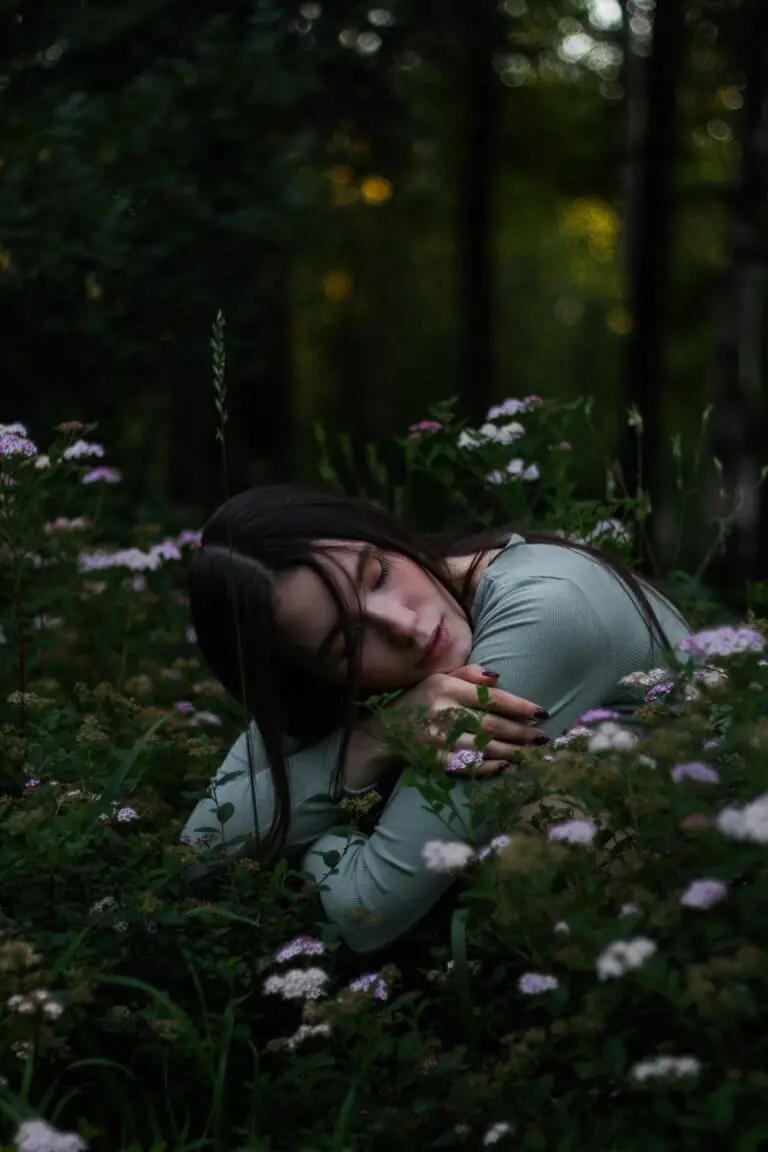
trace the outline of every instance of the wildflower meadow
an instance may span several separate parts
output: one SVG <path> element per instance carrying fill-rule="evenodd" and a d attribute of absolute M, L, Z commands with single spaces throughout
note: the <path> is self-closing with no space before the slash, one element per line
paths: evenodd
<path fill-rule="evenodd" d="M 70 422 L 48 432 L 11 422 L 0 427 L 0 886 L 0 1146 L 16 1152 L 389 1152 L 393 1148 L 505 1148 L 535 1152 L 668 1152 L 722 1145 L 737 1152 L 755 1152 L 768 1143 L 768 1048 L 759 1022 L 768 1005 L 768 678 L 764 620 L 720 609 L 700 593 L 683 603 L 694 633 L 661 669 L 629 678 L 644 727 L 632 733 L 609 710 L 595 710 L 548 746 L 525 749 L 516 770 L 477 786 L 477 814 L 494 805 L 506 831 L 489 843 L 434 840 L 423 848 L 427 867 L 456 874 L 453 892 L 411 937 L 373 958 L 352 953 L 324 917 L 316 889 L 288 860 L 266 865 L 248 843 L 218 856 L 201 876 L 205 846 L 180 841 L 181 829 L 246 720 L 201 662 L 186 610 L 185 573 L 201 524 L 179 522 L 172 508 L 140 523 L 120 499 L 121 476 L 94 426 Z M 368 451 L 365 493 L 431 530 L 466 522 L 478 528 L 514 521 L 592 543 L 630 562 L 636 556 L 648 497 L 626 492 L 608 467 L 605 491 L 586 499 L 569 478 L 574 425 L 589 424 L 590 403 L 562 404 L 531 396 L 496 405 L 480 428 L 462 426 L 446 402 L 408 429 L 396 445 Z M 316 471 L 320 482 L 360 487 L 352 446 L 317 430 Z M 413 756 L 407 765 L 428 804 L 450 803 L 451 777 Z M 370 802 L 349 799 L 340 806 L 339 825 L 354 828 Z"/>

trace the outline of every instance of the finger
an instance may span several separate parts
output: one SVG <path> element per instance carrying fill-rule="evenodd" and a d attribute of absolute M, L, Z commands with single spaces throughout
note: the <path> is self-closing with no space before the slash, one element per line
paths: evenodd
<path fill-rule="evenodd" d="M 489 688 L 488 706 L 490 711 L 524 722 L 533 720 L 538 721 L 546 719 L 549 715 L 545 709 L 533 702 L 516 696 L 501 689 Z M 453 693 L 457 703 L 466 707 L 478 708 L 477 693 L 468 682 L 461 682 L 461 678 L 457 678 L 460 682 L 455 684 Z"/>
<path fill-rule="evenodd" d="M 472 664 L 463 666 L 449 673 L 449 675 L 467 682 L 480 685 L 494 686 L 498 679 L 499 674 L 490 669 L 487 669 L 478 664 Z"/>
<path fill-rule="evenodd" d="M 543 745 L 550 742 L 550 737 L 539 729 L 529 725 L 509 720 L 497 714 L 491 713 L 480 713 L 480 729 L 483 734 L 513 745 Z"/>

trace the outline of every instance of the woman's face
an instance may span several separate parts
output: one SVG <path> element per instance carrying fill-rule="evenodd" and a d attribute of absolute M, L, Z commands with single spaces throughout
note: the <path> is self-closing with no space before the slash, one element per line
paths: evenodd
<path fill-rule="evenodd" d="M 471 630 L 463 612 L 451 595 L 420 566 L 398 553 L 382 553 L 368 545 L 355 542 L 322 541 L 317 558 L 337 588 L 359 638 L 362 685 L 370 693 L 386 692 L 414 684 L 433 672 L 453 670 L 465 664 L 472 644 Z M 321 578 L 309 567 L 299 567 L 280 576 L 275 604 L 276 619 L 302 664 L 331 682 L 346 683 L 347 662 L 337 605 Z"/>

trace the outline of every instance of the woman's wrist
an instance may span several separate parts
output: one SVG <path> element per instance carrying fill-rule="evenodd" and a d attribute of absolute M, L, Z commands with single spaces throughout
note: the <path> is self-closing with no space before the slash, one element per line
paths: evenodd
<path fill-rule="evenodd" d="M 369 717 L 358 722 L 351 733 L 344 764 L 343 779 L 345 790 L 352 792 L 360 792 L 374 785 L 385 775 L 395 762 L 396 758 L 386 741 L 384 728 L 375 717 Z"/>

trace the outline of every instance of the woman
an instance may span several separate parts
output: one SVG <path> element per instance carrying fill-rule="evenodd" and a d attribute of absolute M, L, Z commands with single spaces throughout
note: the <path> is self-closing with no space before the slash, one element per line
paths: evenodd
<path fill-rule="evenodd" d="M 503 770 L 520 745 L 544 742 L 574 726 L 583 712 L 602 705 L 617 710 L 631 724 L 636 698 L 619 683 L 630 672 L 655 667 L 689 630 L 669 603 L 622 564 L 557 538 L 504 532 L 458 541 L 435 542 L 411 532 L 399 520 L 360 500 L 290 486 L 249 489 L 228 501 L 209 519 L 190 571 L 191 613 L 204 659 L 234 698 L 245 704 L 252 722 L 225 759 L 212 787 L 215 799 L 202 799 L 186 824 L 184 839 L 220 843 L 258 839 L 264 853 L 301 853 L 301 866 L 320 883 L 324 909 L 356 952 L 373 952 L 411 930 L 450 887 L 453 877 L 426 869 L 421 850 L 429 839 L 466 839 L 474 779 L 456 779 L 451 796 L 459 816 L 429 811 L 418 789 L 398 781 L 371 834 L 342 835 L 332 830 L 350 822 L 338 803 L 346 796 L 362 796 L 398 768 L 377 720 L 355 703 L 373 695 L 402 690 L 396 706 L 420 709 L 425 718 L 414 737 L 434 747 L 448 770 L 472 758 L 473 734 L 467 730 L 451 748 L 444 747 L 444 710 L 466 708 L 490 739 L 474 772 Z M 477 685 L 487 688 L 492 708 L 479 709 Z M 323 859 L 329 852 L 342 855 L 333 870 Z M 231 815 L 220 825 L 215 814 L 226 804 Z"/>

